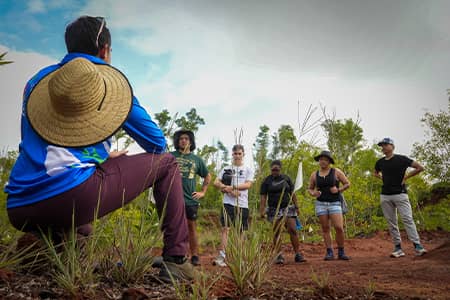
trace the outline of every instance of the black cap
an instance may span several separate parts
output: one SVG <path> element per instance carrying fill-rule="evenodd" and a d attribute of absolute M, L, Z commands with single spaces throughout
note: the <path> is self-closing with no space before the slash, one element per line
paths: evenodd
<path fill-rule="evenodd" d="M 314 157 L 315 162 L 316 161 L 319 161 L 320 157 L 327 157 L 330 161 L 333 165 L 334 164 L 334 160 L 331 155 L 331 152 L 326 150 L 323 151 L 318 155 Z"/>

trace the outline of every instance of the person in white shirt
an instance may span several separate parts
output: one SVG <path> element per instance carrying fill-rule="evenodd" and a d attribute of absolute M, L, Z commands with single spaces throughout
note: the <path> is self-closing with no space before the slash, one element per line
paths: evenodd
<path fill-rule="evenodd" d="M 222 266 L 226 266 L 225 259 L 225 250 L 227 245 L 229 225 L 236 222 L 236 216 L 240 217 L 241 230 L 248 230 L 248 218 L 249 214 L 248 203 L 248 193 L 253 181 L 254 171 L 249 167 L 244 165 L 243 161 L 244 155 L 244 147 L 238 144 L 233 146 L 232 151 L 232 165 L 223 168 L 219 173 L 213 185 L 224 194 L 223 199 L 223 207 L 221 215 L 221 223 L 222 227 L 221 236 L 221 244 L 219 248 L 219 255 L 213 262 L 214 265 Z"/>

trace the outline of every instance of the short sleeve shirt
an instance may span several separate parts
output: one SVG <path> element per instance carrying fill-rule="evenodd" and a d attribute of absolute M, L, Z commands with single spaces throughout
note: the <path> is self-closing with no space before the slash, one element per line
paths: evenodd
<path fill-rule="evenodd" d="M 384 157 L 378 160 L 375 165 L 375 170 L 382 173 L 382 177 L 383 183 L 381 194 L 388 195 L 392 195 L 396 194 L 407 193 L 406 185 L 402 184 L 403 179 L 406 171 L 408 167 L 410 167 L 414 160 L 402 155 L 394 155 L 391 159 L 387 159 Z"/>
<path fill-rule="evenodd" d="M 192 194 L 196 191 L 196 175 L 205 178 L 209 172 L 206 165 L 202 159 L 196 155 L 191 153 L 187 154 L 183 154 L 177 151 L 172 152 L 176 159 L 181 173 L 184 196 L 186 206 L 194 206 L 199 205 L 199 202 L 193 198 Z"/>
<path fill-rule="evenodd" d="M 218 177 L 221 181 L 225 172 L 231 174 L 231 185 L 233 186 L 242 184 L 248 181 L 253 181 L 254 173 L 253 169 L 244 165 L 240 166 L 233 166 L 235 165 L 225 167 L 219 172 Z M 223 202 L 225 204 L 229 204 L 234 206 L 238 206 L 242 208 L 248 208 L 248 190 L 239 190 L 239 197 L 237 198 L 225 193 L 224 195 Z"/>

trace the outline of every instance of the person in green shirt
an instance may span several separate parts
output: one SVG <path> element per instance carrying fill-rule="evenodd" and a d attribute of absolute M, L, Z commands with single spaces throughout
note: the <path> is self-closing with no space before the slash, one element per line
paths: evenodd
<path fill-rule="evenodd" d="M 186 214 L 188 223 L 189 242 L 191 253 L 191 263 L 195 266 L 200 265 L 198 254 L 198 238 L 196 228 L 197 227 L 196 222 L 198 215 L 199 199 L 203 198 L 206 192 L 211 179 L 211 176 L 204 161 L 198 156 L 191 152 L 196 149 L 194 133 L 189 130 L 179 130 L 174 133 L 173 142 L 176 151 L 172 152 L 178 163 L 181 173 L 183 190 L 184 194 Z M 196 177 L 197 175 L 203 178 L 203 182 L 201 191 L 196 191 Z"/>

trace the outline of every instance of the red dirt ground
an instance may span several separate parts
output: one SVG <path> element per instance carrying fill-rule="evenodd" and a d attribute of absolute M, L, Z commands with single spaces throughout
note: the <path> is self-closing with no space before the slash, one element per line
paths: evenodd
<path fill-rule="evenodd" d="M 346 253 L 352 257 L 351 261 L 323 261 L 325 250 L 323 244 L 301 244 L 301 250 L 308 262 L 297 265 L 293 259 L 293 253 L 290 245 L 284 245 L 283 252 L 285 259 L 285 265 L 274 265 L 269 274 L 269 280 L 260 297 L 264 299 L 450 299 L 450 232 L 421 232 L 422 241 L 428 251 L 426 255 L 419 257 L 414 256 L 413 245 L 403 236 L 403 246 L 406 256 L 401 258 L 390 258 L 389 254 L 393 247 L 388 232 L 381 232 L 368 238 L 359 238 L 346 241 Z M 214 293 L 219 297 L 233 297 L 235 290 L 231 281 L 227 283 L 221 283 Z M 312 279 L 313 272 L 322 278 L 329 274 L 327 287 L 321 289 Z M 209 265 L 214 256 L 202 256 L 202 261 L 209 271 L 213 269 Z"/>
<path fill-rule="evenodd" d="M 234 285 L 227 275 L 229 275 L 227 268 L 214 267 L 211 263 L 216 253 L 206 249 L 201 257 L 202 268 L 212 275 L 224 271 L 226 276 L 214 286 L 211 299 L 409 299 L 450 299 L 450 232 L 421 232 L 421 239 L 429 253 L 421 257 L 415 257 L 412 244 L 404 238 L 403 247 L 407 257 L 395 259 L 389 257 L 392 246 L 388 232 L 380 232 L 371 236 L 346 241 L 346 252 L 353 259 L 349 261 L 323 261 L 324 247 L 322 243 L 302 243 L 301 250 L 308 262 L 297 265 L 293 259 L 293 253 L 290 245 L 283 245 L 284 265 L 274 265 L 269 272 L 268 281 L 257 295 L 239 298 Z M 16 274 L 0 269 L 0 299 L 68 299 L 66 295 L 49 282 L 45 276 Z M 150 274 L 144 283 L 127 289 L 114 283 L 101 283 L 94 291 L 87 294 L 82 293 L 75 299 L 174 299 L 174 289 L 169 285 L 162 285 L 154 279 L 154 274 Z M 321 288 L 313 278 L 313 272 L 321 279 L 329 275 L 325 284 Z"/>

